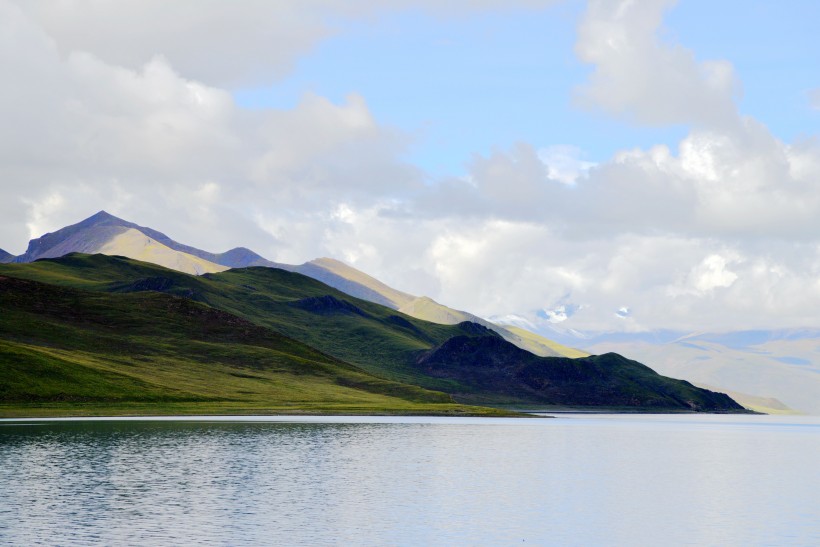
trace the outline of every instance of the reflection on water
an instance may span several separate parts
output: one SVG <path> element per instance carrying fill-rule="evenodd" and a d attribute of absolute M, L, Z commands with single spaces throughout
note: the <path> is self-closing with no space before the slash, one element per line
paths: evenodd
<path fill-rule="evenodd" d="M 815 419 L 744 416 L 570 416 L 548 420 L 414 419 L 337 419 L 335 423 L 248 421 L 54 421 L 0 422 L 0 544 L 23 545 L 36 543 L 65 545 L 110 544 L 450 545 L 820 545 L 820 421 Z"/>

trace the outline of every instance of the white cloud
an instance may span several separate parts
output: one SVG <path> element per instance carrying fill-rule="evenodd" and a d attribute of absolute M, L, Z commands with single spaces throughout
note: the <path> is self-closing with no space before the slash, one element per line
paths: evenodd
<path fill-rule="evenodd" d="M 693 282 L 695 289 L 701 292 L 710 292 L 717 288 L 728 288 L 736 281 L 738 277 L 736 273 L 727 269 L 727 259 L 719 255 L 710 255 L 692 272 L 693 276 Z"/>
<path fill-rule="evenodd" d="M 301 242 L 271 239 L 260 225 L 271 216 L 284 220 L 328 210 L 340 202 L 355 203 L 409 190 L 421 183 L 417 170 L 397 159 L 407 141 L 395 131 L 383 128 L 374 121 L 363 98 L 353 95 L 340 105 L 309 94 L 292 110 L 246 111 L 237 107 L 227 91 L 182 77 L 163 56 L 155 56 L 135 70 L 109 64 L 89 53 L 75 51 L 63 57 L 51 37 L 16 6 L 2 1 L 0 11 L 0 62 L 4 71 L 4 84 L 0 90 L 0 175 L 2 179 L 3 246 L 12 252 L 22 252 L 31 231 L 51 231 L 102 209 L 169 231 L 178 239 L 219 251 L 234 245 L 249 245 L 269 254 Z"/>
<path fill-rule="evenodd" d="M 552 3 L 556 0 L 523 0 L 503 2 L 499 0 L 299 0 L 244 0 L 239 4 L 217 0 L 176 0 L 172 5 L 162 0 L 98 0 L 90 2 L 81 0 L 17 0 L 19 7 L 48 33 L 63 56 L 79 51 L 89 52 L 106 63 L 136 70 L 157 54 L 163 54 L 184 77 L 217 85 L 231 85 L 274 82 L 287 73 L 298 59 L 323 39 L 338 32 L 339 21 L 372 18 L 392 10 L 413 8 L 444 16 L 454 16 L 479 10 L 518 7 L 534 9 Z"/>
<path fill-rule="evenodd" d="M 49 219 L 57 212 L 64 207 L 65 200 L 59 192 L 54 192 L 44 196 L 40 201 L 24 199 L 23 202 L 29 209 L 28 221 L 25 223 L 31 239 L 41 236 L 48 231 L 43 228 L 48 225 Z"/>
<path fill-rule="evenodd" d="M 488 320 L 498 324 L 515 326 L 529 330 L 534 331 L 538 328 L 535 324 L 520 315 L 512 314 L 500 316 L 491 316 L 487 318 Z"/>
<path fill-rule="evenodd" d="M 579 101 L 583 104 L 601 108 L 607 112 L 650 125 L 683 124 L 726 127 L 735 124 L 736 116 L 733 100 L 739 91 L 739 85 L 729 62 L 716 60 L 698 62 L 691 51 L 675 44 L 661 42 L 658 33 L 664 12 L 674 4 L 674 0 L 590 0 L 585 16 L 580 26 L 576 52 L 581 60 L 595 67 L 587 83 L 578 90 Z"/>
<path fill-rule="evenodd" d="M 706 256 L 700 263 L 693 267 L 680 284 L 669 287 L 670 296 L 676 296 L 688 294 L 695 295 L 703 295 L 711 293 L 716 289 L 731 287 L 738 278 L 737 274 L 728 267 L 731 262 L 737 262 L 742 260 L 738 254 L 729 252 L 726 256 L 716 253 Z"/>

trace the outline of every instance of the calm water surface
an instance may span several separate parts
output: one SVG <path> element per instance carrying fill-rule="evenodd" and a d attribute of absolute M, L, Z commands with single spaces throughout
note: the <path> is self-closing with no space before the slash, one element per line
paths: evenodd
<path fill-rule="evenodd" d="M 215 545 L 259 544 L 298 545 L 820 545 L 820 420 L 808 417 L 563 415 L 555 419 L 343 418 L 206 418 L 179 420 L 0 421 L 0 545 L 86 545 L 90 544 Z"/>

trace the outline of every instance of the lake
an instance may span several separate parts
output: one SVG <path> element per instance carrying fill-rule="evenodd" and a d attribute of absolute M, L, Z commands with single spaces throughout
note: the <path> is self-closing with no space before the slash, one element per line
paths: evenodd
<path fill-rule="evenodd" d="M 158 419 L 0 420 L 0 545 L 87 545 L 91 544 L 214 545 L 262 544 L 284 545 L 820 545 L 820 420 L 815 417 L 700 415 L 565 415 L 544 419 L 334 417 L 311 418 L 217 417 Z"/>

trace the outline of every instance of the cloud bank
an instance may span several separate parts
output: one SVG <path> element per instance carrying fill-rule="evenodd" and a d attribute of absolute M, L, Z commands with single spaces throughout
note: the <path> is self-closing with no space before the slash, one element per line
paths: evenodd
<path fill-rule="evenodd" d="M 392 285 L 485 316 L 509 316 L 537 325 L 598 330 L 685 329 L 817 326 L 820 301 L 820 141 L 781 142 L 762 123 L 737 111 L 740 80 L 727 60 L 699 60 L 692 51 L 661 39 L 663 16 L 672 2 L 590 2 L 579 26 L 575 54 L 593 70 L 574 92 L 578 105 L 642 125 L 683 125 L 691 129 L 677 145 L 623 150 L 605 161 L 586 162 L 578 146 L 537 147 L 528 143 L 473 158 L 464 177 L 432 180 L 419 168 L 402 160 L 412 137 L 375 119 L 364 97 L 352 94 L 339 104 L 309 93 L 292 109 L 245 110 L 234 103 L 230 87 L 247 81 L 274 82 L 335 28 L 333 18 L 370 18 L 411 4 L 367 2 L 248 2 L 240 13 L 220 2 L 179 3 L 174 14 L 158 2 L 0 2 L 0 63 L 5 79 L 0 95 L 0 247 L 19 254 L 26 240 L 103 210 L 163 231 L 176 239 L 216 252 L 244 244 L 277 261 L 296 262 L 325 255 L 343 259 Z M 503 9 L 505 3 L 488 2 L 411 3 L 433 16 L 450 17 L 474 10 Z M 537 8 L 542 2 L 518 2 L 519 8 Z"/>

